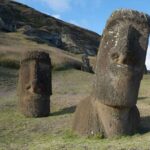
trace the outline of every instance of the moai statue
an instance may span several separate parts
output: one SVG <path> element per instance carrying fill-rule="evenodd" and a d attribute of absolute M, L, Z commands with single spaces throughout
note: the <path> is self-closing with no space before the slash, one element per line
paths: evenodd
<path fill-rule="evenodd" d="M 93 73 L 94 73 L 92 68 L 90 64 L 90 61 L 87 54 L 84 54 L 82 57 L 82 63 L 81 70 L 86 72 Z"/>
<path fill-rule="evenodd" d="M 106 137 L 111 137 L 121 135 L 129 135 L 137 132 L 139 125 L 140 121 L 140 117 L 139 112 L 136 106 L 138 95 L 139 88 L 141 79 L 142 79 L 145 62 L 146 53 L 148 45 L 148 40 L 150 29 L 150 18 L 148 15 L 131 10 L 126 10 L 122 9 L 114 12 L 111 16 L 106 25 L 106 27 L 103 33 L 98 53 L 96 67 L 96 79 L 95 79 L 93 91 L 90 97 L 82 101 L 77 107 L 75 114 L 75 118 L 73 124 L 73 130 L 82 135 L 90 136 L 91 135 L 96 134 L 96 135 L 100 134 Z"/>
<path fill-rule="evenodd" d="M 51 61 L 48 53 L 39 51 L 29 51 L 24 54 L 22 58 L 21 63 L 19 74 L 18 92 L 19 100 L 19 107 L 20 111 L 26 116 L 29 117 L 41 117 L 48 116 L 50 112 L 50 95 L 52 95 L 51 70 Z"/>

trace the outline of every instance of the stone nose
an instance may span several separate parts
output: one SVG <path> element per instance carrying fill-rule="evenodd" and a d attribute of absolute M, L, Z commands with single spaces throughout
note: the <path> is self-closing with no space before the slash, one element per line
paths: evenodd
<path fill-rule="evenodd" d="M 121 64 L 127 64 L 127 60 L 128 56 L 125 54 L 120 54 L 118 58 L 118 62 L 116 63 Z"/>
<path fill-rule="evenodd" d="M 115 63 L 125 65 L 134 65 L 136 63 L 135 60 L 136 62 L 134 54 L 132 52 L 128 51 L 127 52 L 121 53 L 116 53 L 112 54 L 112 59 Z"/>
<path fill-rule="evenodd" d="M 28 88 L 26 89 L 32 93 L 37 93 L 38 92 L 38 88 L 37 81 L 36 79 L 34 80 L 29 84 L 28 84 L 26 88 Z"/>
<path fill-rule="evenodd" d="M 126 59 L 126 55 L 117 53 L 113 53 L 111 56 L 113 61 L 118 64 L 124 64 L 124 63 Z"/>

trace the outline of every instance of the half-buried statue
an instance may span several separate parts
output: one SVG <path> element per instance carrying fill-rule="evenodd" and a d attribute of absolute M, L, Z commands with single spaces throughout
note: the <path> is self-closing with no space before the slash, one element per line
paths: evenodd
<path fill-rule="evenodd" d="M 113 13 L 107 23 L 104 31 L 102 37 L 97 58 L 96 69 L 96 76 L 93 91 L 91 95 L 80 103 L 77 107 L 73 124 L 73 130 L 77 132 L 78 134 L 87 136 L 100 134 L 106 137 L 111 137 L 119 135 L 129 135 L 137 132 L 139 125 L 140 121 L 140 117 L 139 112 L 136 105 L 137 101 L 140 82 L 142 78 L 145 61 L 146 53 L 148 45 L 148 40 L 150 29 L 150 17 L 146 14 L 131 10 L 118 10 Z"/>
<path fill-rule="evenodd" d="M 38 51 L 27 51 L 22 57 L 21 64 L 19 74 L 18 93 L 19 97 L 19 108 L 20 110 L 25 116 L 30 117 L 41 117 L 48 116 L 50 112 L 50 95 L 52 94 L 51 79 L 51 61 L 49 57 L 49 54 L 44 52 Z"/>

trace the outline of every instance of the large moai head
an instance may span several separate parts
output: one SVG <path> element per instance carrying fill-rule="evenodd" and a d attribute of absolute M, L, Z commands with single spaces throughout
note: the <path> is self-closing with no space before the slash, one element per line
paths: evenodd
<path fill-rule="evenodd" d="M 96 85 L 94 90 L 96 94 L 97 99 L 101 101 L 104 104 L 111 106 L 118 107 L 122 107 L 131 106 L 135 105 L 137 100 L 139 87 L 141 79 L 142 79 L 145 62 L 146 53 L 148 44 L 148 40 L 150 29 L 150 18 L 148 15 L 131 10 L 118 10 L 113 13 L 107 23 L 104 31 L 102 37 L 97 58 L 96 71 Z"/>
<path fill-rule="evenodd" d="M 50 111 L 50 95 L 52 94 L 51 79 L 51 61 L 49 57 L 49 54 L 44 52 L 38 51 L 29 51 L 25 53 L 24 54 L 22 58 L 19 75 L 18 91 L 19 99 L 19 106 L 20 110 L 25 116 L 32 117 L 37 117 L 48 116 Z"/>
<path fill-rule="evenodd" d="M 96 135 L 100 134 L 106 137 L 112 137 L 120 135 L 130 135 L 138 131 L 138 129 L 140 122 L 140 115 L 138 110 L 136 106 L 137 97 L 141 79 L 142 79 L 145 62 L 146 52 L 148 44 L 148 38 L 150 31 L 150 19 L 147 15 L 131 10 L 120 10 L 114 12 L 108 21 L 105 29 L 102 36 L 98 54 L 97 58 L 96 71 L 96 78 L 92 95 L 79 103 L 76 110 L 75 114 L 75 118 L 73 124 L 73 130 L 81 135 Z"/>

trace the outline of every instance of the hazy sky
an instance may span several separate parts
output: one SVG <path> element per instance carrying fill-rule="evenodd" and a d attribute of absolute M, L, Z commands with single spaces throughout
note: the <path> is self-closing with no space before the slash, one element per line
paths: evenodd
<path fill-rule="evenodd" d="M 150 15 L 150 0 L 17 0 L 17 1 L 28 5 L 40 11 L 60 19 L 77 25 L 83 27 L 101 34 L 105 26 L 106 22 L 106 21 L 114 10 L 122 8 L 128 8 L 144 12 Z M 149 69 L 150 69 L 150 43 L 149 46 L 149 51 L 148 51 L 146 63 Z"/>

